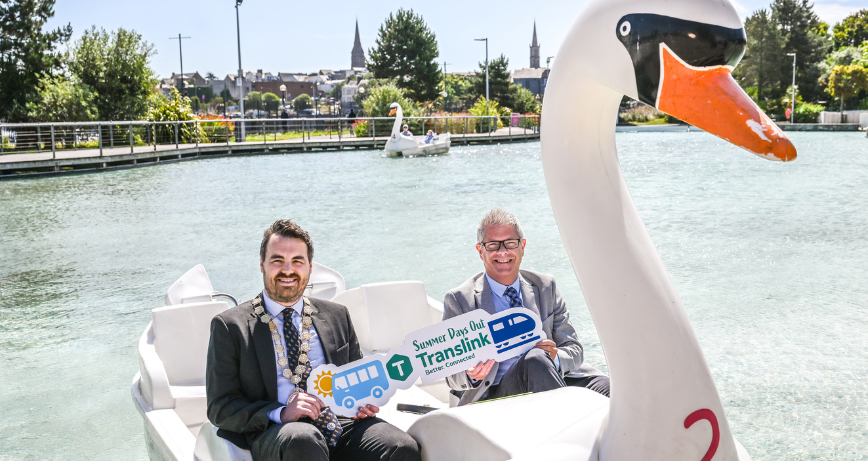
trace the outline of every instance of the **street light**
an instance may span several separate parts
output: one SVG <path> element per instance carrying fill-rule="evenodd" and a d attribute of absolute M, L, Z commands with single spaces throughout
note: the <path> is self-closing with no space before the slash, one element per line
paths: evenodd
<path fill-rule="evenodd" d="M 485 88 L 486 90 L 486 116 L 490 115 L 489 87 L 489 72 L 488 49 L 488 38 L 482 38 L 473 40 L 477 41 L 485 41 L 486 56 L 485 60 L 486 84 Z M 488 118 L 488 129 L 490 132 L 490 118 Z"/>
<path fill-rule="evenodd" d="M 546 60 L 547 67 L 545 68 L 548 70 L 550 66 L 550 61 L 556 56 L 548 56 Z"/>
<path fill-rule="evenodd" d="M 282 105 L 284 106 L 284 110 L 285 110 L 286 102 L 285 94 L 286 88 L 286 86 L 282 84 L 279 88 L 282 94 Z"/>
<path fill-rule="evenodd" d="M 244 142 L 245 138 L 244 111 L 244 97 L 243 76 L 243 72 L 241 60 L 240 29 L 239 6 L 242 4 L 243 0 L 236 0 L 236 6 L 235 4 L 236 12 L 237 30 L 238 52 L 238 60 L 239 64 L 237 82 L 239 89 L 239 99 L 241 114 L 241 139 L 237 142 Z"/>
<path fill-rule="evenodd" d="M 787 56 L 793 56 L 793 69 L 792 92 L 792 105 L 791 118 L 790 122 L 794 124 L 795 106 L 796 97 L 795 95 L 796 85 L 795 87 L 796 67 L 796 53 L 795 52 L 791 53 L 787 53 Z"/>

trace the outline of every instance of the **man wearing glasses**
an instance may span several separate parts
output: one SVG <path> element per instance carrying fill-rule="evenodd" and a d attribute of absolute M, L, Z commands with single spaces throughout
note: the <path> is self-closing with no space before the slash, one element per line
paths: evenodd
<path fill-rule="evenodd" d="M 492 314 L 511 308 L 527 308 L 537 313 L 542 321 L 542 328 L 547 338 L 537 343 L 535 348 L 520 356 L 497 363 L 493 360 L 481 362 L 469 370 L 447 377 L 453 404 L 462 405 L 478 401 L 505 397 L 530 392 L 540 392 L 567 386 L 586 387 L 607 396 L 609 395 L 609 378 L 589 365 L 583 365 L 583 349 L 570 322 L 564 302 L 552 276 L 527 270 L 519 270 L 526 243 L 522 229 L 516 217 L 505 210 L 494 208 L 483 217 L 478 226 L 476 248 L 486 271 L 475 275 L 460 286 L 447 293 L 444 302 L 444 320 L 481 308 Z"/>

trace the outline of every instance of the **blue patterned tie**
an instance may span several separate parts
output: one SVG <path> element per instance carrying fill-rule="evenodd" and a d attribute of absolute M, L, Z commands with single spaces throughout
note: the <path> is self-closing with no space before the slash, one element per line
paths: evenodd
<path fill-rule="evenodd" d="M 297 329 L 293 325 L 292 320 L 293 308 L 287 308 L 283 310 L 284 320 L 284 336 L 287 347 L 287 357 L 289 369 L 292 371 L 298 365 L 298 361 L 301 351 L 300 349 L 302 341 Z M 328 407 L 324 407 L 316 419 L 311 422 L 322 434 L 325 438 L 329 446 L 335 447 L 343 429 L 334 412 Z M 306 392 L 307 381 L 312 369 L 308 360 L 304 373 L 301 375 L 302 381 L 296 386 Z"/>
<path fill-rule="evenodd" d="M 510 301 L 510 308 L 518 307 L 522 307 L 522 301 L 518 294 L 517 290 L 512 287 L 508 287 L 504 292 L 505 295 L 509 297 Z"/>

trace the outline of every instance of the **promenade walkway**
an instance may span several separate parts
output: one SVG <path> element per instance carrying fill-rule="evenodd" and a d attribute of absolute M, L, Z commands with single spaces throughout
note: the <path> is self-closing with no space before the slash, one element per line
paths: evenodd
<path fill-rule="evenodd" d="M 17 178 L 70 173 L 77 173 L 99 171 L 155 165 L 161 163 L 230 156 L 309 152 L 332 150 L 373 150 L 382 149 L 388 137 L 363 138 L 332 135 L 316 136 L 288 140 L 229 143 L 173 144 L 116 147 L 112 148 L 70 150 L 0 155 L 0 179 Z M 452 138 L 452 146 L 459 145 L 523 142 L 539 140 L 539 131 L 514 127 L 505 127 L 489 134 L 455 134 Z"/>

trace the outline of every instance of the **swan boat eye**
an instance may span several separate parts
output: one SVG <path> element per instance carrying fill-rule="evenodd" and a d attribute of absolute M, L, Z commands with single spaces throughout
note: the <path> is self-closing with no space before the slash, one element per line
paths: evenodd
<path fill-rule="evenodd" d="M 620 26 L 620 28 L 619 28 L 621 36 L 626 36 L 630 33 L 631 29 L 631 25 L 629 21 L 624 21 Z"/>

